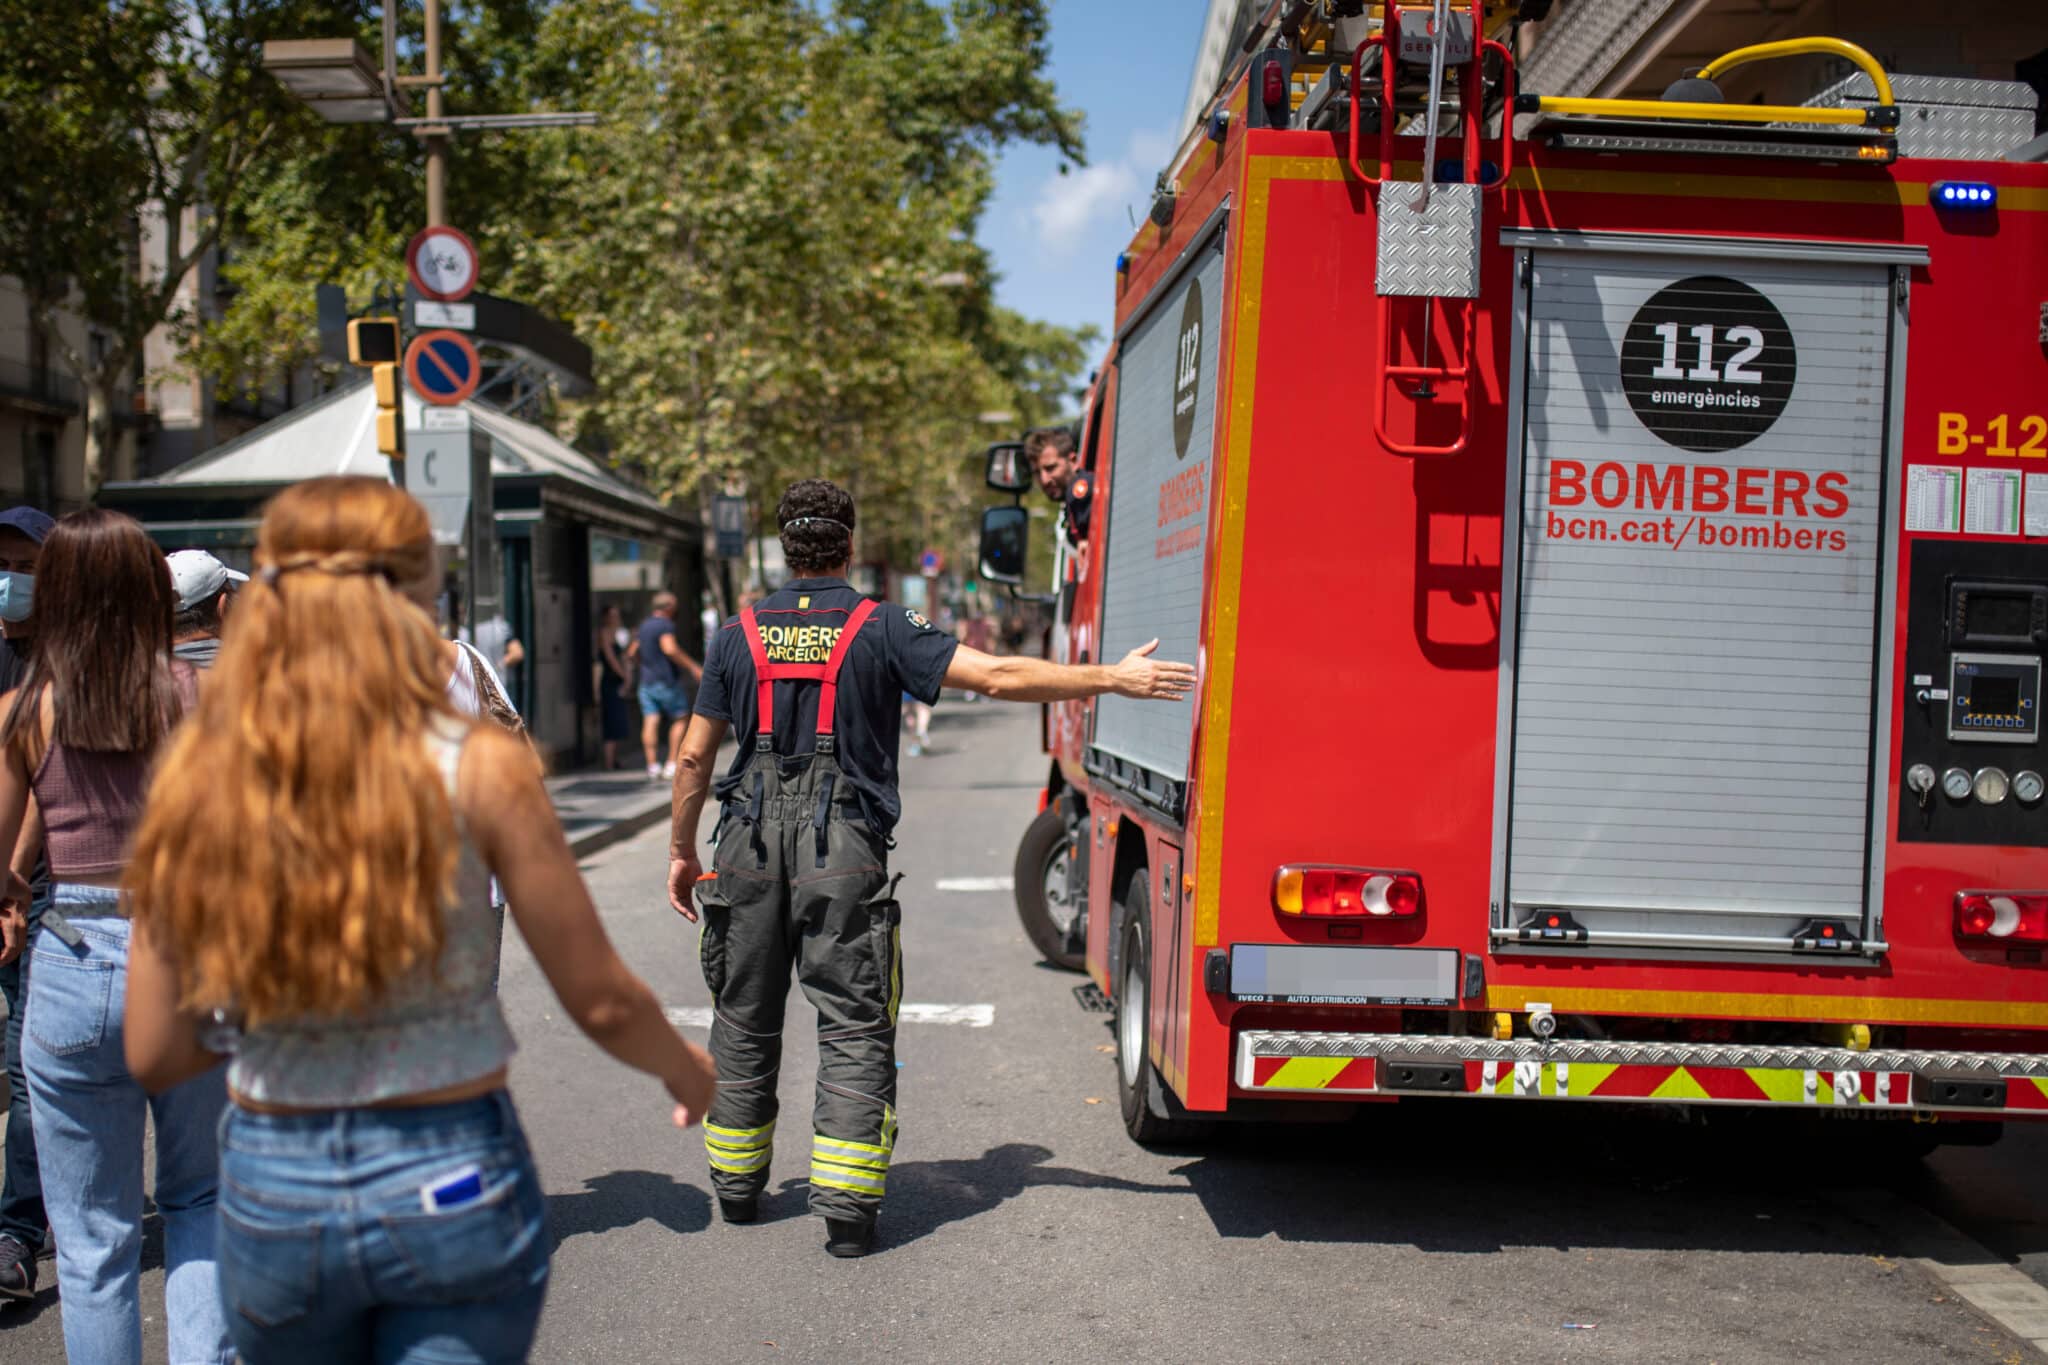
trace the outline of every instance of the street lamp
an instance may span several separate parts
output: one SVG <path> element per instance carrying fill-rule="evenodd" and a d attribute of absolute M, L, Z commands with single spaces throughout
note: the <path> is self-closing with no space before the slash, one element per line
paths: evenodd
<path fill-rule="evenodd" d="M 326 121 L 343 124 L 384 122 L 391 117 L 382 74 L 370 53 L 354 38 L 267 40 L 263 50 L 263 67 L 287 89 Z"/>
<path fill-rule="evenodd" d="M 355 38 L 273 40 L 265 42 L 263 64 L 289 91 L 331 123 L 389 123 L 419 138 L 424 145 L 427 227 L 446 226 L 445 185 L 448 145 L 456 132 L 584 126 L 598 122 L 596 112 L 535 112 L 523 114 L 448 116 L 443 107 L 444 76 L 440 66 L 442 0 L 424 0 L 423 76 L 398 76 L 396 69 L 396 9 L 403 0 L 385 0 L 381 14 L 383 57 L 381 68 Z M 403 92 L 408 86 L 426 89 L 425 118 L 412 118 Z"/>

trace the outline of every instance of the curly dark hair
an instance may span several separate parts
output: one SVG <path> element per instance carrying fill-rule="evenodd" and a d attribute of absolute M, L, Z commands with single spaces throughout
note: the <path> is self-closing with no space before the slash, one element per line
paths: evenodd
<path fill-rule="evenodd" d="M 845 490 L 826 479 L 802 479 L 789 486 L 779 502 L 776 515 L 787 566 L 794 575 L 811 576 L 843 567 L 850 560 L 856 515 L 853 499 Z"/>

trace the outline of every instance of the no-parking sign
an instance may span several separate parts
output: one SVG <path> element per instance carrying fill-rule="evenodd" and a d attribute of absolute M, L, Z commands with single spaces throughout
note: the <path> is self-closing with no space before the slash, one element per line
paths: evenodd
<path fill-rule="evenodd" d="M 435 330 L 418 334 L 408 347 L 405 358 L 405 374 L 413 390 L 425 403 L 443 406 L 460 404 L 474 394 L 482 377 L 480 359 L 472 342 L 462 333 L 449 330 Z"/>

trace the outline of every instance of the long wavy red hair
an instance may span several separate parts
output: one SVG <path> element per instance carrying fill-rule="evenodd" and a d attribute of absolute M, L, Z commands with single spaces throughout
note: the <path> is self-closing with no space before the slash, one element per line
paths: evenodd
<path fill-rule="evenodd" d="M 182 1005 L 191 1010 L 231 1009 L 251 1026 L 281 1017 L 345 1015 L 364 1011 L 405 975 L 437 961 L 444 941 L 442 911 L 451 891 L 460 842 L 445 784 L 423 741 L 432 719 L 451 715 L 447 694 L 450 664 L 434 624 L 413 598 L 437 570 L 429 520 L 419 502 L 379 479 L 325 477 L 294 486 L 270 502 L 259 529 L 254 578 L 237 597 L 196 711 L 173 738 L 158 767 L 126 880 L 136 918 L 177 963 Z"/>

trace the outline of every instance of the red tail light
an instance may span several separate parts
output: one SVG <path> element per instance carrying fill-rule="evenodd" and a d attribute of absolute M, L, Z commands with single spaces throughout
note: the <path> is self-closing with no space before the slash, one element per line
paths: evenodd
<path fill-rule="evenodd" d="M 1038 804 L 1038 810 L 1041 814 L 1045 811 L 1050 803 L 1050 792 L 1049 788 L 1041 788 Z"/>
<path fill-rule="evenodd" d="M 1262 82 L 1262 101 L 1269 106 L 1280 105 L 1287 97 L 1287 85 L 1286 72 L 1278 60 L 1267 62 L 1263 69 Z"/>
<path fill-rule="evenodd" d="M 1275 909 L 1283 915 L 1310 917 L 1411 917 L 1421 909 L 1421 883 L 1416 873 L 1370 869 L 1290 865 L 1277 869 L 1272 892 Z"/>
<path fill-rule="evenodd" d="M 1959 937 L 1991 941 L 2048 942 L 2048 895 L 1988 891 L 1958 893 L 1956 900 L 1956 932 Z"/>

